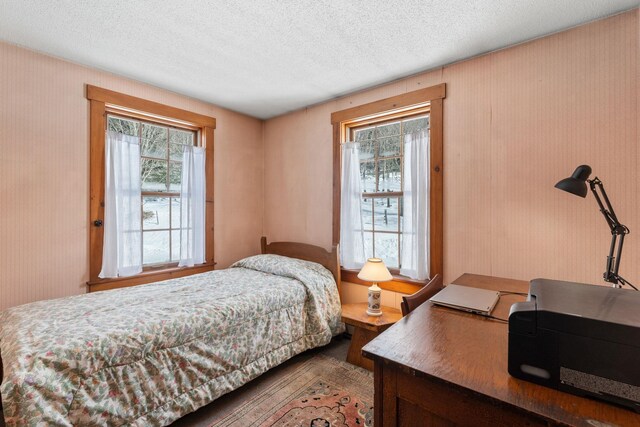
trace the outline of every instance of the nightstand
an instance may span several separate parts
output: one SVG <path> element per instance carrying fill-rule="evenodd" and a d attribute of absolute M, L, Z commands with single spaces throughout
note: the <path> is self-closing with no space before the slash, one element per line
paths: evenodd
<path fill-rule="evenodd" d="M 363 346 L 372 340 L 403 317 L 400 310 L 390 307 L 382 306 L 382 315 L 377 317 L 367 315 L 366 312 L 368 304 L 364 303 L 342 304 L 342 321 L 346 324 L 354 327 L 354 332 L 352 336 L 347 358 L 347 362 L 357 365 L 369 370 L 373 371 L 373 361 L 363 357 L 361 351 Z"/>

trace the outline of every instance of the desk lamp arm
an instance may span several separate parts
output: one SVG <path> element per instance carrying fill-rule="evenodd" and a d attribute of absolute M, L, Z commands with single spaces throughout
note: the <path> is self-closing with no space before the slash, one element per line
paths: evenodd
<path fill-rule="evenodd" d="M 619 222 L 602 183 L 597 176 L 592 180 L 588 180 L 592 192 L 605 219 L 611 230 L 612 236 L 609 254 L 607 258 L 606 270 L 603 276 L 604 280 L 612 284 L 616 287 L 620 287 L 625 284 L 637 290 L 637 288 L 618 274 L 625 235 L 630 233 L 629 228 Z M 614 258 L 614 251 L 616 255 Z"/>

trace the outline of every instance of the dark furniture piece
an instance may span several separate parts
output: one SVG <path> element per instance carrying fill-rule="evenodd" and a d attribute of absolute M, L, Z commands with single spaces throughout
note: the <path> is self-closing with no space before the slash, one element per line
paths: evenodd
<path fill-rule="evenodd" d="M 366 312 L 369 303 L 351 303 L 342 305 L 342 321 L 345 323 L 354 327 L 354 332 L 352 336 L 347 356 L 347 362 L 362 367 L 371 371 L 373 370 L 373 364 L 372 360 L 362 357 L 362 347 L 402 318 L 401 312 L 394 308 L 381 306 L 382 316 L 369 316 Z"/>
<path fill-rule="evenodd" d="M 623 408 L 561 392 L 511 377 L 507 371 L 507 324 L 468 313 L 437 306 L 428 303 L 420 306 L 364 347 L 363 354 L 374 360 L 375 390 L 375 425 L 387 427 L 404 426 L 542 426 L 556 425 L 605 426 L 615 425 L 622 426 L 640 425 L 640 415 Z M 452 283 L 500 291 L 528 292 L 528 282 L 485 276 L 465 274 Z M 511 304 L 525 299 L 521 295 L 503 295 L 492 314 L 506 320 Z"/>
<path fill-rule="evenodd" d="M 443 282 L 440 274 L 436 274 L 421 290 L 411 295 L 403 296 L 401 304 L 402 315 L 405 316 L 408 314 L 420 305 L 429 299 L 443 288 Z"/>

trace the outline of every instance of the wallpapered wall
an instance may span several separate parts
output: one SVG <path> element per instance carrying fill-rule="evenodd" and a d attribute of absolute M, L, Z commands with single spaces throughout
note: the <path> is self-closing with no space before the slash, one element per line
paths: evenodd
<path fill-rule="evenodd" d="M 239 258 L 258 252 L 263 225 L 263 164 L 262 121 L 183 96 L 97 70 L 81 66 L 0 42 L 0 309 L 36 300 L 85 293 L 88 278 L 89 176 L 88 102 L 85 98 L 85 84 L 90 84 L 212 116 L 218 120 L 215 135 L 215 256 L 219 267 L 225 267 Z"/>
<path fill-rule="evenodd" d="M 331 246 L 332 152 L 330 116 L 332 112 L 444 82 L 448 85 L 444 106 L 444 220 L 445 282 L 467 272 L 523 279 L 546 277 L 596 283 L 602 275 L 610 235 L 591 195 L 583 200 L 554 189 L 553 184 L 586 162 L 604 182 L 620 219 L 633 230 L 627 241 L 620 274 L 640 284 L 640 222 L 638 125 L 639 9 L 371 89 L 264 122 L 147 85 L 0 42 L 0 309 L 31 301 L 83 293 L 88 275 L 88 154 L 88 104 L 84 96 L 84 84 L 92 84 L 215 117 L 215 247 L 218 266 L 223 269 L 236 259 L 259 252 L 259 236 L 265 232 L 270 241 L 289 240 Z M 344 287 L 347 299 L 365 299 L 364 288 L 354 285 Z M 386 292 L 384 304 L 397 305 L 400 296 Z"/>
<path fill-rule="evenodd" d="M 381 86 L 267 121 L 265 125 L 265 232 L 273 240 L 297 240 L 327 246 L 331 244 L 332 210 L 332 131 L 329 114 L 343 109 L 445 82 L 448 94 L 444 102 L 444 279 L 449 282 L 465 272 L 528 280 L 543 277 L 595 283 L 600 281 L 610 240 L 609 230 L 591 195 L 584 200 L 553 188 L 558 180 L 570 175 L 578 164 L 588 163 L 604 182 L 620 220 L 633 230 L 626 243 L 620 274 L 640 284 L 640 221 L 638 125 L 639 14 L 636 10 Z"/>

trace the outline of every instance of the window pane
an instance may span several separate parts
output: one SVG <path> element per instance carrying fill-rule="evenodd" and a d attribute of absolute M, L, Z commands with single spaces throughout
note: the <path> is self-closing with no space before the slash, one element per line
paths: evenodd
<path fill-rule="evenodd" d="M 355 130 L 354 133 L 354 141 L 358 141 L 369 140 L 373 139 L 375 134 L 375 129 L 374 127 L 370 127 L 368 128 Z"/>
<path fill-rule="evenodd" d="M 139 136 L 139 130 L 140 122 L 117 117 L 112 116 L 108 116 L 108 130 L 118 132 L 126 135 Z"/>
<path fill-rule="evenodd" d="M 180 198 L 171 198 L 171 228 L 180 228 L 180 220 L 181 216 L 180 203 Z"/>
<path fill-rule="evenodd" d="M 167 137 L 167 127 L 155 126 L 143 122 L 142 129 L 141 154 L 145 156 L 157 158 L 167 158 L 167 150 L 168 146 Z"/>
<path fill-rule="evenodd" d="M 365 257 L 366 258 L 370 258 L 374 256 L 373 253 L 373 233 L 371 232 L 364 232 Z M 366 261 L 366 259 L 362 261 L 362 262 Z"/>
<path fill-rule="evenodd" d="M 400 148 L 401 144 L 400 143 L 401 139 L 400 136 L 395 136 L 393 137 L 382 138 L 378 140 L 379 146 L 379 157 L 388 157 L 399 156 L 401 153 Z"/>
<path fill-rule="evenodd" d="M 364 141 L 360 143 L 359 152 L 359 154 L 360 160 L 364 160 L 373 159 L 375 155 L 375 147 L 376 143 L 373 141 Z"/>
<path fill-rule="evenodd" d="M 169 190 L 172 192 L 181 192 L 181 186 L 182 162 L 175 162 L 171 161 L 170 164 L 170 168 L 169 172 L 170 176 L 170 186 Z"/>
<path fill-rule="evenodd" d="M 144 196 L 142 199 L 142 208 L 143 230 L 164 229 L 169 228 L 170 209 L 169 204 L 169 198 L 163 197 L 154 197 Z"/>
<path fill-rule="evenodd" d="M 150 191 L 167 192 L 167 161 L 142 158 L 141 161 L 141 183 L 143 191 Z"/>
<path fill-rule="evenodd" d="M 376 138 L 383 138 L 387 136 L 400 135 L 400 122 L 396 122 L 394 123 L 390 123 L 376 127 Z"/>
<path fill-rule="evenodd" d="M 385 263 L 388 268 L 399 268 L 399 249 L 398 234 L 384 233 L 375 233 L 375 256 L 381 258 Z"/>
<path fill-rule="evenodd" d="M 360 167 L 361 174 L 362 180 L 361 187 L 362 185 L 362 192 L 376 192 L 375 169 L 375 162 L 371 161 L 372 162 L 361 162 Z"/>
<path fill-rule="evenodd" d="M 169 128 L 170 143 L 175 144 L 190 145 L 194 145 L 194 137 L 195 133 L 191 131 L 186 131 L 177 129 Z"/>
<path fill-rule="evenodd" d="M 374 205 L 375 230 L 377 231 L 381 230 L 398 232 L 398 218 L 399 200 L 396 196 L 391 198 L 375 198 Z"/>
<path fill-rule="evenodd" d="M 378 192 L 400 191 L 402 190 L 401 183 L 401 158 L 395 158 L 378 161 Z"/>
<path fill-rule="evenodd" d="M 364 230 L 373 230 L 373 204 L 374 198 L 362 198 L 362 206 L 363 224 Z"/>
<path fill-rule="evenodd" d="M 170 144 L 170 156 L 171 160 L 176 160 L 181 161 L 183 158 L 183 154 L 185 145 L 175 144 Z"/>
<path fill-rule="evenodd" d="M 179 261 L 180 257 L 180 230 L 172 230 L 171 233 L 171 261 Z"/>
<path fill-rule="evenodd" d="M 377 126 L 376 131 L 376 137 L 379 138 L 397 135 L 400 135 L 400 122 L 398 122 Z"/>
<path fill-rule="evenodd" d="M 170 261 L 169 250 L 169 231 L 145 231 L 143 234 L 143 264 L 150 264 L 165 263 Z"/>
<path fill-rule="evenodd" d="M 169 128 L 170 148 L 170 158 L 173 160 L 182 160 L 183 156 L 184 146 L 189 145 L 193 146 L 195 143 L 195 133 L 190 131 L 185 131 L 173 129 Z"/>
<path fill-rule="evenodd" d="M 406 133 L 411 133 L 424 128 L 428 128 L 429 123 L 429 119 L 427 115 L 427 117 L 423 117 L 419 118 L 405 120 L 403 123 L 403 133 L 408 134 Z"/>

